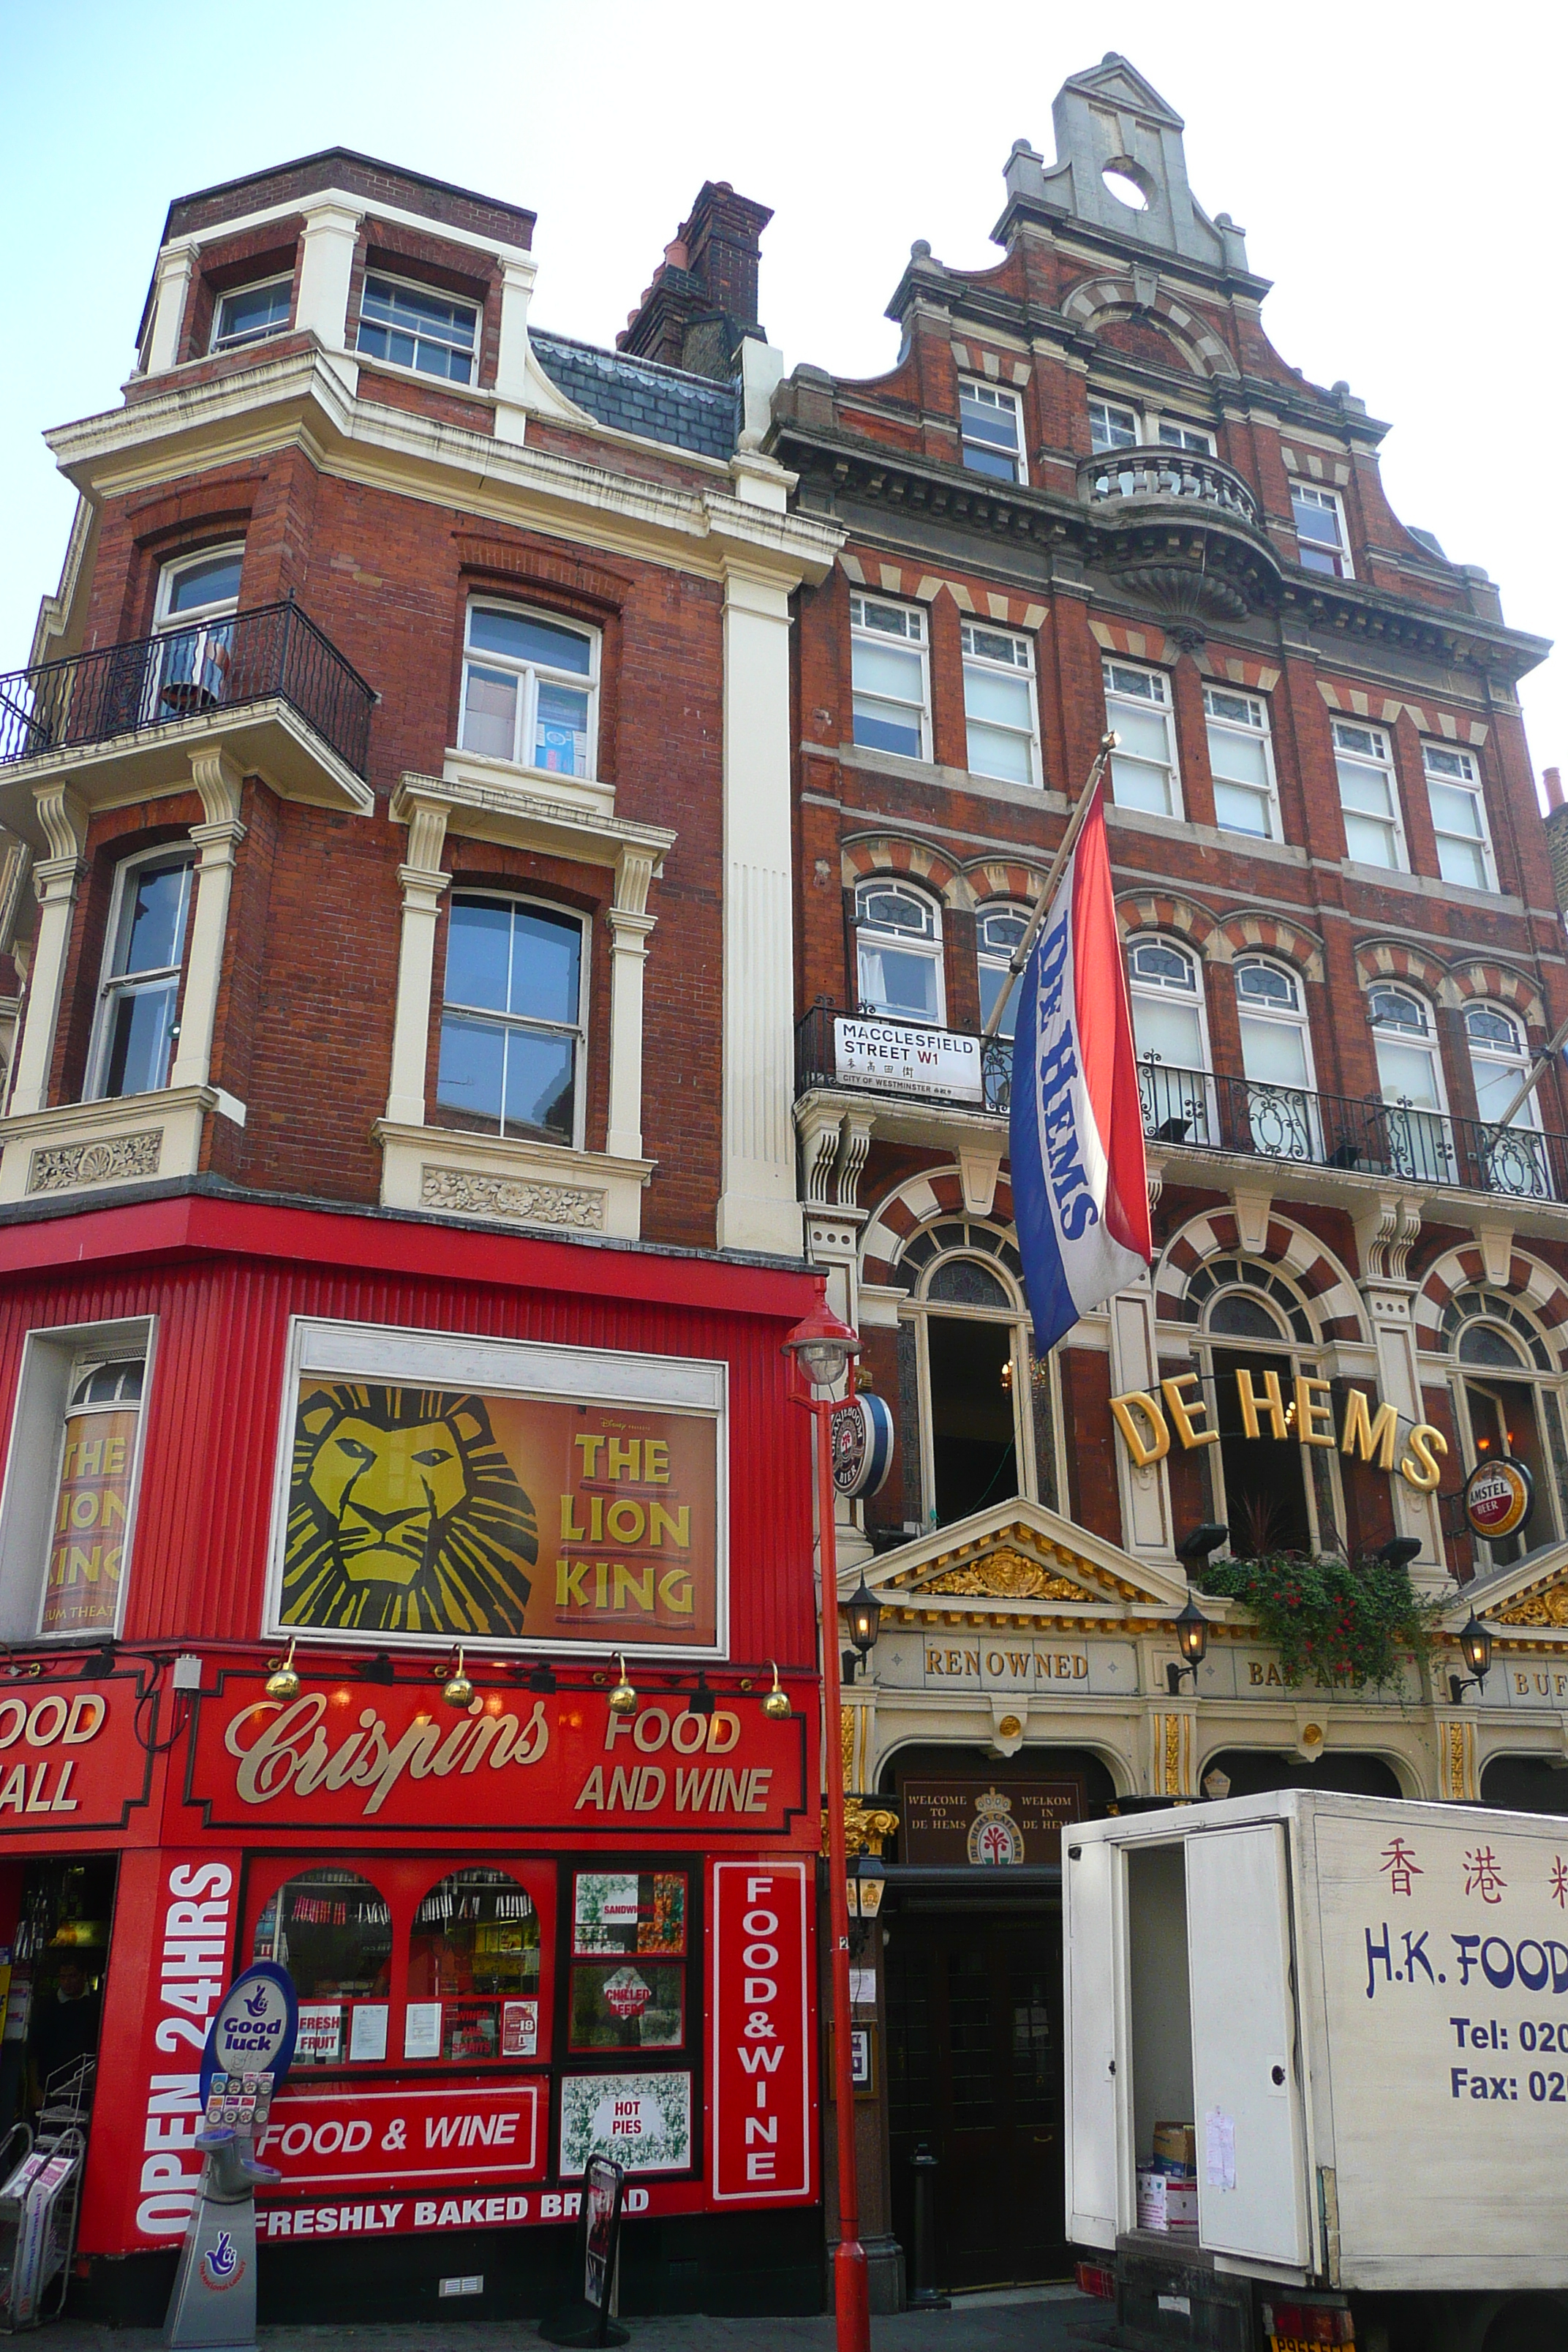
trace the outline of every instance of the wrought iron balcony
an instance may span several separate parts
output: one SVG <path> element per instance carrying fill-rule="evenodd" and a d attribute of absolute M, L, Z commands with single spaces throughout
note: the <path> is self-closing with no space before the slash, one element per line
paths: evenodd
<path fill-rule="evenodd" d="M 1426 1110 L 1407 1103 L 1342 1097 L 1244 1077 L 1183 1069 L 1149 1057 L 1138 1065 L 1144 1133 L 1150 1140 L 1273 1160 L 1390 1176 L 1416 1187 L 1453 1185 L 1531 1202 L 1568 1201 L 1568 1137 L 1517 1127 L 1502 1127 Z"/>
<path fill-rule="evenodd" d="M 797 1095 L 823 1087 L 921 1104 L 1005 1114 L 1010 1101 L 1012 1044 L 1007 1038 L 984 1039 L 972 1032 L 956 1032 L 873 1013 L 847 1012 L 823 1001 L 804 1016 L 796 1029 Z"/>
<path fill-rule="evenodd" d="M 1244 481 L 1226 467 L 1206 455 L 1152 444 L 1102 453 L 1078 464 L 1079 496 L 1091 506 L 1110 500 L 1197 503 L 1222 511 L 1258 530 L 1262 526 L 1257 501 Z"/>
<path fill-rule="evenodd" d="M 280 704 L 290 709 L 357 778 L 364 775 L 374 691 L 291 599 L 210 623 L 175 629 L 0 677 L 0 770 L 58 753 L 76 752 L 194 720 L 238 717 L 262 704 Z"/>

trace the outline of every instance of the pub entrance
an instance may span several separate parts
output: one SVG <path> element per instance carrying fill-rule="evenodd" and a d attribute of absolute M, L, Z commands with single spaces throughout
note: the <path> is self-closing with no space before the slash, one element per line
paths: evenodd
<path fill-rule="evenodd" d="M 1075 1748 L 1026 1748 L 1006 1759 L 978 1747 L 910 1747 L 891 1758 L 881 1778 L 900 1821 L 883 1906 L 886 2079 L 891 2222 L 912 2280 L 915 2262 L 915 2154 L 922 2147 L 937 2160 L 931 2179 L 931 2280 L 945 2290 L 1022 2284 L 1067 2276 L 1072 2268 L 1065 2235 L 1060 1840 L 1064 1824 L 1106 1811 L 1114 1791 L 1109 1772 L 1093 1754 Z"/>
<path fill-rule="evenodd" d="M 911 2265 L 914 2249 L 914 2154 L 922 2144 L 937 2159 L 932 2199 L 934 2277 L 945 2290 L 1019 2284 L 1068 2274 L 1063 2184 L 1060 1900 L 1006 1900 L 986 1891 L 972 1897 L 902 1895 L 886 1953 L 889 2147 L 894 2230 Z"/>

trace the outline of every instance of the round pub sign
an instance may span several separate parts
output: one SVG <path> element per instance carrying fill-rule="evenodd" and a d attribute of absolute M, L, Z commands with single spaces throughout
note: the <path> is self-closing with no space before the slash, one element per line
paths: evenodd
<path fill-rule="evenodd" d="M 1534 1502 L 1531 1475 L 1524 1464 L 1508 1456 L 1478 1465 L 1468 1476 L 1462 1495 L 1468 1525 L 1477 1535 L 1490 1541 L 1501 1540 L 1519 1531 L 1529 1521 Z"/>

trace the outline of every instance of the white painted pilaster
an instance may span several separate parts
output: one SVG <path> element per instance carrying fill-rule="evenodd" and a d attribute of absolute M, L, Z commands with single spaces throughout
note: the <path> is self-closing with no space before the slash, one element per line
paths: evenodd
<path fill-rule="evenodd" d="M 357 387 L 357 371 L 347 351 L 347 311 L 361 213 L 331 198 L 301 207 L 304 218 L 296 326 L 312 331 L 353 390 Z"/>
<path fill-rule="evenodd" d="M 236 851 L 247 830 L 239 820 L 242 776 L 220 751 L 205 750 L 192 755 L 193 776 L 204 805 L 205 821 L 191 829 L 190 837 L 199 853 L 177 1052 L 167 1081 L 171 1087 L 203 1087 L 208 1083 Z"/>
<path fill-rule="evenodd" d="M 723 756 L 724 864 L 723 895 L 722 1162 L 716 1237 L 720 1247 L 799 1255 L 802 1245 L 793 1121 L 793 963 L 788 595 L 776 581 L 733 562 L 725 572 Z"/>
<path fill-rule="evenodd" d="M 145 373 L 150 375 L 166 371 L 176 363 L 186 300 L 195 272 L 197 249 L 192 245 L 183 244 L 165 248 L 159 257 L 155 274 L 153 317 L 146 352 Z"/>
<path fill-rule="evenodd" d="M 405 788 L 402 798 L 409 826 L 408 859 L 397 871 L 404 898 L 387 1121 L 405 1127 L 422 1127 L 425 1122 L 425 1087 L 433 978 L 435 932 L 440 900 L 451 877 L 440 867 L 448 813 L 445 800 L 427 799 Z"/>
<path fill-rule="evenodd" d="M 648 937 L 658 919 L 647 912 L 647 901 L 656 862 L 653 852 L 626 847 L 617 861 L 613 901 L 608 916 L 611 933 L 611 982 L 607 1153 L 627 1159 L 640 1159 L 642 1148 L 641 1114 L 643 1075 L 644 978 Z"/>
<path fill-rule="evenodd" d="M 1362 1276 L 1359 1286 L 1366 1305 L 1377 1349 L 1379 1397 L 1395 1407 L 1399 1419 L 1394 1473 L 1388 1480 L 1396 1532 L 1421 1539 L 1422 1551 L 1411 1568 L 1418 1582 L 1439 1585 L 1448 1579 L 1436 1494 L 1424 1494 L 1412 1487 L 1397 1472 L 1397 1461 L 1406 1450 L 1411 1425 L 1426 1422 L 1417 1365 L 1414 1310 L 1419 1286 L 1405 1278 L 1409 1254 L 1421 1228 L 1420 1201 L 1391 1194 L 1381 1198 L 1355 1221 Z"/>
<path fill-rule="evenodd" d="M 26 1008 L 8 1109 L 13 1117 L 37 1111 L 46 1107 L 76 894 L 83 869 L 82 854 L 87 830 L 87 814 L 65 785 L 39 788 L 34 795 L 51 855 L 32 867 L 39 911 Z"/>
<path fill-rule="evenodd" d="M 1146 1274 L 1140 1282 L 1117 1294 L 1108 1303 L 1111 1394 L 1119 1396 L 1132 1389 L 1156 1394 L 1159 1378 L 1152 1277 Z M 1134 1466 L 1124 1444 L 1115 1445 L 1125 1549 L 1133 1554 L 1168 1559 L 1173 1546 L 1166 1460 Z"/>

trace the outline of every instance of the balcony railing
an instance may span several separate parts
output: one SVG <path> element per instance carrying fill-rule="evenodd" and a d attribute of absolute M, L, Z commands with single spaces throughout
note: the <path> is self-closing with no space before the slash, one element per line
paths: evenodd
<path fill-rule="evenodd" d="M 66 748 L 86 747 L 184 719 L 268 700 L 282 700 L 358 775 L 364 775 L 374 691 L 291 599 L 207 624 L 176 629 L 0 677 L 0 768 Z"/>
<path fill-rule="evenodd" d="M 1217 509 L 1257 530 L 1261 528 L 1258 508 L 1253 495 L 1238 476 L 1209 456 L 1168 447 L 1161 445 L 1104 452 L 1078 464 L 1079 496 L 1091 505 L 1110 500 L 1190 501 Z"/>
<path fill-rule="evenodd" d="M 1524 1200 L 1568 1200 L 1568 1137 L 1516 1127 L 1501 1127 L 1398 1103 L 1338 1097 L 1254 1079 L 1178 1068 L 1150 1057 L 1138 1065 L 1144 1133 L 1149 1139 L 1269 1160 L 1391 1176 L 1414 1185 L 1455 1185 Z"/>

